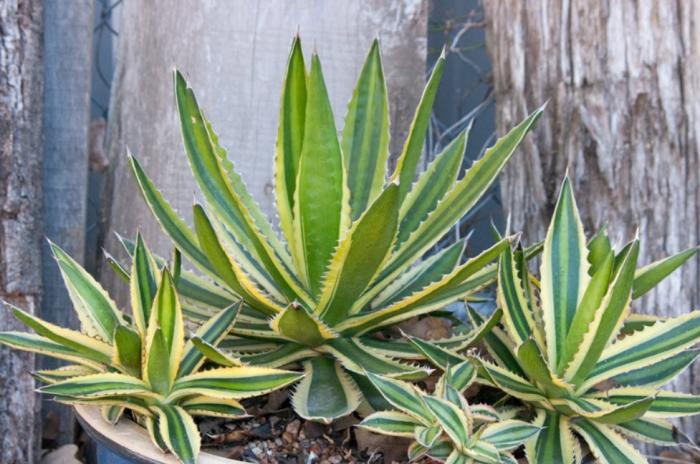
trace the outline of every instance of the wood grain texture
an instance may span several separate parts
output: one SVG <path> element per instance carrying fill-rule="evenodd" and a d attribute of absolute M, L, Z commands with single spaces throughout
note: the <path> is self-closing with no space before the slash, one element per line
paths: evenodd
<path fill-rule="evenodd" d="M 44 6 L 44 97 L 43 120 L 43 215 L 45 236 L 56 243 L 80 263 L 84 262 L 85 248 L 85 230 L 88 170 L 88 137 L 90 101 L 90 71 L 92 60 L 92 37 L 94 2 L 90 0 L 77 0 L 69 2 L 48 1 Z M 77 320 L 58 267 L 45 240 L 42 247 L 42 275 L 43 295 L 41 312 L 44 319 L 64 327 L 77 327 Z M 45 427 L 52 430 L 50 438 L 58 445 L 74 442 L 74 422 L 72 409 L 45 398 L 42 408 Z M 49 358 L 41 358 L 41 368 L 54 368 L 63 363 Z"/>
<path fill-rule="evenodd" d="M 700 56 L 697 45 L 700 41 L 700 5 L 692 1 L 621 0 L 611 2 L 599 0 L 550 0 L 539 2 L 523 2 L 515 0 L 491 0 L 484 2 L 488 22 L 487 37 L 493 64 L 498 129 L 500 134 L 546 100 L 551 101 L 533 137 L 528 137 L 500 180 L 502 196 L 515 230 L 523 230 L 529 242 L 543 238 L 559 185 L 568 166 L 587 232 L 607 223 L 613 237 L 630 240 L 639 226 L 642 245 L 641 264 L 700 243 L 698 215 L 700 168 L 698 142 L 700 135 Z M 697 309 L 700 286 L 697 257 L 659 286 L 655 292 L 632 305 L 635 311 L 673 316 Z M 700 393 L 698 364 L 671 386 L 674 390 Z M 685 420 L 683 429 L 695 438 L 700 420 Z"/>
<path fill-rule="evenodd" d="M 42 2 L 38 0 L 1 0 L 0 8 L 0 298 L 33 313 L 38 312 L 41 293 L 41 180 L 42 42 Z M 37 421 L 38 403 L 34 390 L 34 382 L 30 374 L 34 366 L 34 355 L 16 352 L 3 347 L 0 352 L 0 462 L 10 464 L 31 463 L 38 459 L 40 428 Z M 3 307 L 0 311 L 0 330 L 21 330 L 21 324 Z"/>
<path fill-rule="evenodd" d="M 268 215 L 274 215 L 272 164 L 283 75 L 293 35 L 299 30 L 308 62 L 313 49 L 319 52 L 339 129 L 358 73 L 373 38 L 378 35 L 382 43 L 387 80 L 389 84 L 392 124 L 391 152 L 399 152 L 425 81 L 426 29 L 427 10 L 425 0 L 365 0 L 354 2 L 300 1 L 202 1 L 193 10 L 191 2 L 162 0 L 147 3 L 124 2 L 117 20 L 116 66 L 108 131 L 108 151 L 113 169 L 113 185 L 107 189 L 112 198 L 109 229 L 132 237 L 139 228 L 148 242 L 160 253 L 169 253 L 169 244 L 141 199 L 126 166 L 125 153 L 127 146 L 139 159 L 147 172 L 180 213 L 189 220 L 196 188 L 187 164 L 176 119 L 171 72 L 176 67 L 184 73 L 251 192 Z M 102 272 L 102 280 L 124 295 L 124 289 L 109 272 Z M 110 232 L 106 238 L 106 248 L 114 252 L 118 248 Z"/>

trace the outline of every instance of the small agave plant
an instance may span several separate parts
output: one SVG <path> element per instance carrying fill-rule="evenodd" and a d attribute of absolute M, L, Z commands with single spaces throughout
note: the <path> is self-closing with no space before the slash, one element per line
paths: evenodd
<path fill-rule="evenodd" d="M 450 464 L 482 463 L 487 464 L 516 464 L 517 460 L 509 453 L 540 432 L 540 427 L 511 417 L 513 410 L 499 412 L 491 406 L 482 404 L 469 405 L 462 394 L 476 378 L 476 370 L 473 363 L 467 360 L 446 367 L 444 375 L 439 379 L 434 393 L 430 395 L 423 392 L 415 386 L 401 381 L 368 373 L 367 377 L 395 410 L 375 412 L 368 416 L 358 426 L 377 433 L 393 436 L 413 438 L 414 442 L 410 445 L 408 453 L 411 461 L 424 456 Z"/>
<path fill-rule="evenodd" d="M 184 143 L 191 168 L 206 203 L 194 206 L 194 231 L 167 203 L 135 158 L 130 156 L 132 170 L 148 206 L 177 247 L 207 278 L 183 273 L 179 290 L 188 314 L 196 318 L 209 316 L 240 297 L 246 305 L 231 334 L 249 349 L 243 359 L 252 365 L 279 366 L 302 362 L 306 375 L 291 399 L 297 413 L 304 418 L 326 422 L 354 411 L 371 388 L 363 371 L 412 380 L 426 375 L 425 369 L 399 361 L 417 359 L 420 355 L 409 344 L 375 338 L 374 334 L 392 324 L 443 308 L 446 304 L 464 298 L 495 280 L 495 266 L 489 266 L 509 244 L 506 238 L 476 257 L 461 263 L 465 241 L 459 242 L 426 260 L 420 258 L 481 198 L 541 113 L 540 108 L 503 137 L 460 177 L 468 131 L 461 133 L 414 182 L 435 97 L 445 60 L 440 57 L 418 106 L 411 128 L 393 174 L 387 171 L 389 131 L 388 100 L 378 43 L 372 44 L 350 102 L 341 138 L 337 131 L 318 56 L 313 55 L 308 74 L 298 37 L 293 43 L 283 88 L 275 162 L 275 195 L 282 239 L 251 197 L 180 72 L 175 74 L 175 91 Z M 447 347 L 466 347 L 487 329 L 490 321 L 475 331 L 444 342 Z"/>
<path fill-rule="evenodd" d="M 154 444 L 162 450 L 170 450 L 182 463 L 196 462 L 200 446 L 199 433 L 192 416 L 197 415 L 237 418 L 247 416 L 238 400 L 266 393 L 286 386 L 300 379 L 299 373 L 270 368 L 243 366 L 240 361 L 229 357 L 222 361 L 231 366 L 204 370 L 205 357 L 197 347 L 214 345 L 222 339 L 238 314 L 241 304 L 233 305 L 221 311 L 201 326 L 193 339 L 186 341 L 181 307 L 175 289 L 175 277 L 165 268 L 159 270 L 140 237 L 137 241 L 131 283 L 132 309 L 133 319 L 119 310 L 111 298 L 87 272 L 56 245 L 51 246 L 81 325 L 81 331 L 63 328 L 44 321 L 17 308 L 12 308 L 16 317 L 36 333 L 0 332 L 0 342 L 14 348 L 57 358 L 71 363 L 58 369 L 37 371 L 35 377 L 48 384 L 39 391 L 54 396 L 57 401 L 69 404 L 87 404 L 101 407 L 104 418 L 115 424 L 126 409 L 130 410 L 138 422 L 147 428 Z"/>
<path fill-rule="evenodd" d="M 689 349 L 700 341 L 700 311 L 664 320 L 631 314 L 631 301 L 642 296 L 697 252 L 694 248 L 638 269 L 639 240 L 635 239 L 616 253 L 603 229 L 587 244 L 568 177 L 564 182 L 545 241 L 539 281 L 529 273 L 521 250 L 507 249 L 499 259 L 498 282 L 498 302 L 503 311 L 503 329 L 496 327 L 484 338 L 489 352 L 497 364 L 480 360 L 483 381 L 532 406 L 536 412 L 535 423 L 545 430 L 526 444 L 527 459 L 534 464 L 582 462 L 581 439 L 598 462 L 607 464 L 646 463 L 646 458 L 628 442 L 626 438 L 664 445 L 676 445 L 680 435 L 668 419 L 700 413 L 700 396 L 658 389 L 673 379 L 698 357 L 698 352 Z M 420 341 L 415 341 L 439 363 L 454 362 L 462 357 Z M 473 310 L 471 314 L 476 324 L 483 319 Z"/>

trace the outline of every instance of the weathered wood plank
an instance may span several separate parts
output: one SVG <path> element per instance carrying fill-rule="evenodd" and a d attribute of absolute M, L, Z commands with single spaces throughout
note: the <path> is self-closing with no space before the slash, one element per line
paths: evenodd
<path fill-rule="evenodd" d="M 42 71 L 42 2 L 37 0 L 1 0 L 0 5 L 0 298 L 32 312 L 38 312 L 41 293 L 41 151 Z M 34 391 L 34 382 L 30 374 L 33 368 L 34 356 L 0 347 L 0 462 L 11 464 L 31 463 L 38 459 L 40 428 L 37 421 L 38 403 Z M 0 311 L 0 330 L 20 330 L 20 324 L 3 307 Z"/>
<path fill-rule="evenodd" d="M 551 100 L 534 136 L 528 139 L 502 176 L 501 191 L 515 230 L 524 230 L 527 240 L 541 239 L 553 207 L 556 191 L 568 165 L 580 207 L 588 231 L 607 223 L 612 236 L 629 240 L 639 226 L 642 243 L 642 264 L 700 243 L 700 54 L 697 45 L 700 39 L 700 5 L 696 2 L 559 0 L 524 2 L 513 0 L 484 1 L 488 22 L 488 45 L 493 61 L 498 127 L 501 133 L 547 99 Z M 637 311 L 673 316 L 698 308 L 700 287 L 697 257 L 632 308 Z M 698 364 L 671 386 L 674 390 L 700 393 Z M 700 419 L 685 419 L 683 429 L 692 435 L 700 428 Z"/>
<path fill-rule="evenodd" d="M 85 225 L 88 166 L 88 138 L 90 99 L 90 70 L 92 59 L 92 30 L 94 2 L 90 0 L 76 0 L 71 2 L 49 1 L 44 3 L 44 63 L 43 170 L 42 185 L 44 198 L 43 205 L 44 232 L 47 238 L 58 244 L 79 262 L 83 262 L 85 251 Z M 64 327 L 77 327 L 77 321 L 57 266 L 45 240 L 42 247 L 42 273 L 43 295 L 41 312 L 44 319 Z M 48 438 L 57 445 L 74 442 L 74 422 L 72 410 L 45 398 L 41 407 Z M 45 368 L 57 367 L 61 362 L 48 358 L 41 358 L 40 365 Z"/>

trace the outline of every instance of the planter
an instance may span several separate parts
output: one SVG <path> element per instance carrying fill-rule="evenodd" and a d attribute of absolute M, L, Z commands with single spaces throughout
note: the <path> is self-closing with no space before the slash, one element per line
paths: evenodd
<path fill-rule="evenodd" d="M 152 444 L 147 432 L 141 427 L 132 421 L 122 418 L 117 425 L 111 425 L 102 418 L 99 408 L 90 406 L 76 406 L 75 410 L 77 418 L 95 446 L 96 464 L 175 464 L 179 463 L 172 455 L 163 453 Z M 244 462 L 225 458 L 201 451 L 198 461 L 199 464 L 245 464 Z"/>

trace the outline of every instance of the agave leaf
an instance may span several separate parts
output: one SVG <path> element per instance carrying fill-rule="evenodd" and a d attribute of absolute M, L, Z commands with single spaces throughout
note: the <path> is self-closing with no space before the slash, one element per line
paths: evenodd
<path fill-rule="evenodd" d="M 471 127 L 471 122 L 469 127 L 460 133 L 428 166 L 402 204 L 400 213 L 401 223 L 396 243 L 398 246 L 405 241 L 412 232 L 427 218 L 447 192 L 454 184 L 457 179 L 466 147 L 468 134 Z"/>
<path fill-rule="evenodd" d="M 590 279 L 588 272 L 589 266 L 584 232 L 569 179 L 566 177 L 561 187 L 559 198 L 545 239 L 541 270 L 541 301 L 547 347 L 547 362 L 555 370 L 563 353 L 566 338 L 578 306 Z"/>
<path fill-rule="evenodd" d="M 138 332 L 126 326 L 118 326 L 115 331 L 114 341 L 115 343 L 115 352 L 114 350 L 116 364 L 122 366 L 127 373 L 135 376 L 139 376 L 141 372 L 141 338 Z"/>
<path fill-rule="evenodd" d="M 588 243 L 587 247 L 588 249 L 588 260 L 590 264 L 589 273 L 590 276 L 594 276 L 598 271 L 601 265 L 603 265 L 609 253 L 613 253 L 614 256 L 614 251 L 607 235 L 607 227 L 602 227 L 593 237 Z"/>
<path fill-rule="evenodd" d="M 91 337 L 74 330 L 63 328 L 42 320 L 16 307 L 9 305 L 15 317 L 27 326 L 34 330 L 37 334 L 65 347 L 69 348 L 83 358 L 104 364 L 109 364 L 113 354 L 113 350 L 112 346 L 96 338 Z"/>
<path fill-rule="evenodd" d="M 158 418 L 149 416 L 145 416 L 144 421 L 152 443 L 162 452 L 167 452 L 168 446 L 163 438 L 158 425 Z"/>
<path fill-rule="evenodd" d="M 651 404 L 645 414 L 644 418 L 656 418 L 660 419 L 689 416 L 700 413 L 700 395 L 694 395 L 669 391 L 635 387 L 622 387 L 592 394 L 588 397 L 602 399 L 617 405 L 626 405 L 639 402 L 653 396 Z"/>
<path fill-rule="evenodd" d="M 163 396 L 167 396 L 171 389 L 175 375 L 171 371 L 172 367 L 169 361 L 169 348 L 162 330 L 158 328 L 150 334 L 146 347 L 146 354 L 144 375 L 144 379 L 152 390 Z"/>
<path fill-rule="evenodd" d="M 653 403 L 655 396 L 649 396 L 621 405 L 614 405 L 603 400 L 586 400 L 580 399 L 576 401 L 571 401 L 570 405 L 575 412 L 579 415 L 597 423 L 612 425 L 628 422 L 643 417 Z M 585 409 L 580 408 L 580 404 L 585 404 Z"/>
<path fill-rule="evenodd" d="M 396 167 L 391 179 L 399 182 L 400 188 L 399 197 L 401 201 L 405 198 L 409 191 L 415 178 L 417 166 L 424 146 L 425 138 L 429 124 L 434 102 L 445 65 L 445 56 L 444 50 L 434 66 L 417 107 L 402 151 L 398 158 Z"/>
<path fill-rule="evenodd" d="M 99 373 L 74 378 L 42 387 L 38 390 L 44 393 L 64 397 L 79 399 L 90 399 L 114 396 L 125 395 L 139 397 L 155 397 L 157 395 L 149 389 L 144 382 L 137 378 L 122 374 L 112 373 Z"/>
<path fill-rule="evenodd" d="M 194 217 L 195 227 L 203 249 L 221 279 L 236 293 L 247 299 L 254 308 L 266 314 L 275 314 L 280 307 L 279 301 L 284 301 L 284 297 L 280 294 L 280 290 L 266 270 L 254 265 L 244 249 L 219 225 L 218 232 L 200 205 L 194 205 Z M 248 272 L 254 272 L 256 278 L 252 279 Z M 267 294 L 274 295 L 274 299 Z M 266 290 L 261 290 L 258 285 Z"/>
<path fill-rule="evenodd" d="M 452 245 L 430 256 L 424 260 L 418 263 L 399 277 L 383 290 L 371 303 L 372 307 L 379 308 L 393 304 L 403 299 L 437 281 L 444 276 L 452 271 L 459 262 L 465 251 L 467 240 L 465 239 L 456 242 Z M 361 308 L 360 311 L 364 310 L 366 308 Z"/>
<path fill-rule="evenodd" d="M 397 276 L 409 265 L 431 248 L 454 224 L 454 218 L 462 216 L 474 206 L 488 189 L 526 134 L 533 126 L 541 114 L 544 108 L 539 108 L 486 151 L 483 157 L 475 162 L 465 174 L 445 196 L 428 217 L 408 238 L 394 253 L 379 278 L 381 283 L 385 280 L 391 281 Z M 385 288 L 380 285 L 380 289 Z"/>
<path fill-rule="evenodd" d="M 632 297 L 633 299 L 637 299 L 655 287 L 660 282 L 697 253 L 700 248 L 693 247 L 674 255 L 660 260 L 638 269 L 635 274 Z"/>
<path fill-rule="evenodd" d="M 480 364 L 484 372 L 489 380 L 505 392 L 524 401 L 535 403 L 545 401 L 545 398 L 540 390 L 533 385 L 527 380 L 519 376 L 508 370 L 482 360 Z"/>
<path fill-rule="evenodd" d="M 173 386 L 173 391 L 167 400 L 172 401 L 192 395 L 201 395 L 224 399 L 241 399 L 264 394 L 276 389 L 282 388 L 300 379 L 302 375 L 296 372 L 260 367 L 245 366 L 241 367 L 218 368 L 192 374 L 179 378 Z"/>
<path fill-rule="evenodd" d="M 547 394 L 548 398 L 558 398 L 570 393 L 572 389 L 561 380 L 552 375 L 539 347 L 534 339 L 530 338 L 521 344 L 517 350 L 517 355 L 521 366 L 528 376 L 530 380 L 540 386 Z"/>
<path fill-rule="evenodd" d="M 565 369 L 573 360 L 576 355 L 579 351 L 586 335 L 593 328 L 592 324 L 596 317 L 596 313 L 602 302 L 608 290 L 614 258 L 612 251 L 610 251 L 605 259 L 601 260 L 597 267 L 578 307 L 564 345 L 563 352 L 558 365 L 558 373 L 563 374 Z"/>
<path fill-rule="evenodd" d="M 140 234 L 137 234 L 133 255 L 131 272 L 128 278 L 130 289 L 132 313 L 137 327 L 141 336 L 145 336 L 150 315 L 151 308 L 157 291 L 157 284 L 161 278 L 159 269 L 150 251 L 147 247 Z M 132 280 L 130 276 L 135 276 Z"/>
<path fill-rule="evenodd" d="M 501 252 L 509 245 L 508 239 L 503 239 L 477 256 L 456 267 L 448 274 L 444 276 L 438 281 L 424 288 L 396 303 L 375 311 L 361 313 L 338 324 L 335 329 L 341 332 L 348 331 L 361 334 L 369 330 L 400 321 L 432 310 L 464 295 L 453 292 L 454 288 L 458 287 L 490 262 L 496 259 Z"/>
<path fill-rule="evenodd" d="M 294 214 L 295 236 L 301 242 L 300 246 L 304 259 L 304 270 L 313 295 L 319 295 L 321 288 L 322 280 L 339 239 L 349 225 L 350 218 L 349 201 L 341 149 L 338 141 L 334 118 L 326 88 L 318 55 L 313 55 L 311 62 L 311 69 L 307 85 L 308 91 L 304 136 L 294 201 Z"/>
<path fill-rule="evenodd" d="M 129 160 L 132 173 L 136 180 L 140 191 L 144 199 L 165 232 L 182 252 L 196 265 L 203 271 L 212 276 L 217 276 L 206 256 L 202 251 L 196 237 L 187 224 L 175 211 L 165 199 L 145 172 L 136 158 L 129 153 Z M 126 245 L 124 241 L 121 242 Z"/>
<path fill-rule="evenodd" d="M 245 364 L 264 366 L 278 368 L 293 363 L 300 360 L 319 356 L 318 352 L 301 345 L 293 343 L 286 343 L 265 351 L 252 354 L 243 355 L 241 359 Z"/>
<path fill-rule="evenodd" d="M 193 419 L 182 407 L 170 405 L 156 405 L 159 416 L 158 428 L 160 436 L 171 452 L 184 464 L 195 464 L 200 448 L 200 440 L 199 431 Z"/>
<path fill-rule="evenodd" d="M 357 219 L 380 193 L 384 183 L 389 141 L 389 111 L 388 94 L 385 82 L 378 40 L 375 38 L 365 60 L 349 104 L 342 134 L 342 151 L 344 155 L 344 164 L 348 179 L 348 186 L 351 193 L 350 200 L 351 216 L 352 220 Z"/>
<path fill-rule="evenodd" d="M 268 219 L 247 189 L 242 179 L 234 169 L 233 163 L 228 159 L 227 152 L 219 143 L 219 139 L 210 122 L 205 119 L 205 126 L 215 153 L 218 157 L 219 165 L 226 175 L 233 197 L 240 209 L 242 217 L 253 233 L 258 233 L 263 248 L 272 258 L 275 267 L 284 270 L 282 274 L 285 279 L 291 278 L 290 282 L 299 283 L 294 278 L 292 271 L 292 262 L 288 252 L 280 240 L 276 232 L 272 227 Z M 291 286 L 296 292 L 297 286 Z"/>
<path fill-rule="evenodd" d="M 510 248 L 506 248 L 499 258 L 497 295 L 500 307 L 505 309 L 503 320 L 513 340 L 519 345 L 533 336 L 538 337 L 540 333 L 536 328 L 532 311 L 524 290 L 523 282 L 519 276 L 513 253 Z M 537 339 L 539 346 L 544 346 L 544 340 Z M 527 279 L 528 275 L 522 275 L 523 280 Z"/>
<path fill-rule="evenodd" d="M 214 284 L 208 280 L 192 272 L 183 269 L 180 273 L 179 277 L 175 283 L 179 293 L 183 299 L 196 301 L 199 307 L 204 307 L 216 310 L 224 308 L 231 305 L 235 300 L 241 298 L 230 290 Z M 129 240 L 117 234 L 115 234 L 127 253 L 133 258 L 135 250 L 135 242 Z M 167 265 L 166 260 L 161 257 L 156 255 L 152 255 L 158 268 L 163 267 Z M 120 266 L 126 275 L 127 281 L 130 277 L 130 275 L 123 266 Z M 208 314 L 207 318 L 214 314 Z M 213 271 L 208 271 L 213 275 Z"/>
<path fill-rule="evenodd" d="M 456 448 L 463 451 L 465 449 L 469 439 L 469 428 L 468 419 L 463 411 L 450 402 L 426 395 L 423 399 L 426 405 L 433 414 L 443 429 L 451 439 Z"/>
<path fill-rule="evenodd" d="M 293 41 L 287 66 L 280 106 L 279 124 L 275 152 L 275 196 L 281 229 L 290 249 L 295 266 L 299 273 L 304 276 L 303 257 L 297 245 L 293 222 L 294 199 L 302 147 L 307 99 L 306 72 L 300 39 L 296 36 Z"/>
<path fill-rule="evenodd" d="M 654 363 L 646 364 L 642 367 L 613 377 L 613 381 L 617 384 L 623 386 L 635 386 L 649 388 L 660 387 L 672 380 L 692 364 L 697 359 L 700 354 L 700 350 L 685 350 L 675 355 Z"/>
<path fill-rule="evenodd" d="M 322 344 L 328 340 L 335 338 L 336 334 L 314 315 L 307 312 L 304 308 L 297 304 L 291 303 L 270 322 L 270 328 L 282 337 L 307 346 L 317 346 Z"/>
<path fill-rule="evenodd" d="M 425 453 L 429 456 L 434 459 L 441 460 L 446 460 L 450 455 L 453 451 L 453 447 L 449 440 L 445 439 L 440 441 L 434 446 Z"/>
<path fill-rule="evenodd" d="M 487 332 L 484 337 L 489 354 L 497 361 L 499 365 L 505 366 L 509 370 L 520 377 L 524 377 L 525 375 L 516 358 L 514 352 L 515 348 L 506 334 L 497 327 L 493 327 L 490 332 Z M 469 306 L 467 307 L 470 318 L 474 324 L 483 324 L 483 317 L 475 310 Z"/>
<path fill-rule="evenodd" d="M 357 426 L 373 432 L 384 435 L 413 438 L 415 427 L 421 424 L 410 415 L 395 411 L 381 411 L 370 414 Z"/>
<path fill-rule="evenodd" d="M 199 415 L 211 417 L 219 417 L 237 419 L 248 416 L 245 410 L 238 401 L 229 399 L 223 399 L 205 396 L 194 396 L 183 401 L 179 404 L 189 415 Z"/>
<path fill-rule="evenodd" d="M 406 336 L 411 344 L 421 353 L 434 365 L 439 367 L 443 370 L 447 369 L 451 364 L 453 366 L 462 363 L 466 359 L 458 355 L 429 341 L 425 341 L 417 337 L 411 336 Z"/>
<path fill-rule="evenodd" d="M 205 342 L 215 346 L 224 338 L 238 316 L 243 305 L 242 300 L 221 311 L 210 319 L 196 331 L 195 337 Z M 184 376 L 196 371 L 200 368 L 203 362 L 204 358 L 200 350 L 197 349 L 191 339 L 185 345 L 183 357 L 180 363 L 178 373 L 178 377 Z"/>
<path fill-rule="evenodd" d="M 269 242 L 276 240 L 274 234 L 268 234 L 267 238 L 262 236 L 260 218 L 249 195 L 244 189 L 238 178 L 232 174 L 232 167 L 217 149 L 218 148 L 212 140 L 212 134 L 199 108 L 193 92 L 188 87 L 182 75 L 176 72 L 175 77 L 176 96 L 185 146 L 193 173 L 211 208 L 219 214 L 221 219 L 231 230 L 239 242 L 261 262 L 269 274 L 281 285 L 288 298 L 302 297 L 303 290 L 289 270 L 286 257 L 278 255 L 280 248 Z M 269 223 L 262 227 L 268 229 Z"/>
<path fill-rule="evenodd" d="M 351 307 L 380 269 L 389 251 L 394 238 L 398 219 L 398 185 L 390 184 L 360 217 L 341 241 L 330 264 L 319 299 L 316 311 L 327 324 L 333 325 L 347 318 Z"/>
<path fill-rule="evenodd" d="M 477 376 L 477 369 L 472 360 L 467 360 L 457 364 L 448 366 L 443 376 L 439 380 L 435 390 L 439 390 L 448 386 L 452 387 L 458 393 L 460 393 L 460 398 L 463 398 L 462 393 L 473 383 Z"/>
<path fill-rule="evenodd" d="M 422 392 L 416 387 L 409 383 L 378 375 L 368 372 L 366 376 L 392 406 L 400 411 L 409 415 L 424 425 L 430 425 L 434 422 L 434 417 L 422 400 L 423 396 Z"/>
<path fill-rule="evenodd" d="M 82 405 L 104 407 L 115 407 L 128 409 L 145 418 L 153 416 L 154 413 L 149 409 L 145 399 L 146 397 L 139 397 L 131 395 L 112 395 L 108 396 L 100 396 L 92 398 L 86 398 L 66 397 L 54 396 L 53 400 L 59 403 L 73 406 L 78 405 Z"/>
<path fill-rule="evenodd" d="M 116 424 L 121 417 L 126 407 L 115 405 L 109 405 L 107 406 L 103 406 L 100 408 L 101 414 L 104 420 L 113 425 Z"/>
<path fill-rule="evenodd" d="M 100 370 L 102 366 L 102 362 L 94 361 L 86 357 L 81 353 L 69 347 L 46 338 L 39 335 L 22 332 L 9 331 L 0 333 L 0 343 L 16 349 L 22 350 L 44 355 L 82 365 L 96 370 Z"/>
<path fill-rule="evenodd" d="M 225 251 L 219 241 L 215 231 L 201 205 L 195 204 L 193 208 L 193 213 L 195 228 L 198 240 L 201 244 L 201 249 L 205 254 L 210 264 L 222 281 L 235 292 L 240 295 L 251 296 L 241 285 L 229 259 Z"/>
<path fill-rule="evenodd" d="M 228 367 L 241 366 L 243 365 L 240 360 L 229 355 L 210 343 L 197 337 L 193 337 L 191 340 L 194 346 L 204 357 L 213 362 L 222 366 Z"/>
<path fill-rule="evenodd" d="M 579 346 L 578 351 L 565 372 L 565 378 L 569 380 L 576 385 L 580 385 L 594 369 L 606 346 L 610 344 L 621 326 L 625 316 L 629 309 L 634 272 L 639 251 L 639 242 L 635 241 L 629 252 L 616 277 L 609 289 Z"/>
<path fill-rule="evenodd" d="M 345 368 L 357 374 L 362 374 L 366 371 L 402 379 L 421 379 L 429 375 L 430 370 L 417 366 L 400 363 L 373 351 L 362 344 L 359 338 L 339 337 L 318 348 L 319 351 L 329 353 L 336 357 Z"/>
<path fill-rule="evenodd" d="M 533 437 L 540 432 L 541 428 L 535 425 L 525 422 L 517 420 L 506 420 L 498 423 L 490 424 L 485 427 L 481 433 L 479 439 L 487 442 L 493 445 L 500 451 L 506 451 L 515 449 L 525 441 Z"/>
<path fill-rule="evenodd" d="M 679 441 L 679 436 L 678 431 L 672 423 L 662 419 L 653 419 L 645 417 L 615 425 L 615 429 L 631 438 L 649 443 L 668 446 L 677 444 Z"/>
<path fill-rule="evenodd" d="M 589 421 L 581 421 L 572 424 L 573 429 L 585 440 L 598 462 L 602 464 L 647 464 L 646 458 L 642 455 L 630 444 L 622 437 L 610 427 Z"/>
<path fill-rule="evenodd" d="M 112 341 L 116 326 L 124 322 L 121 314 L 114 302 L 96 280 L 56 244 L 49 242 L 53 254 L 58 264 L 65 284 L 83 330 L 87 335 L 98 336 L 106 341 Z"/>
<path fill-rule="evenodd" d="M 54 383 L 75 377 L 98 373 L 95 369 L 81 365 L 76 364 L 59 367 L 55 369 L 49 369 L 36 371 L 31 374 L 40 381 L 49 384 Z"/>
<path fill-rule="evenodd" d="M 159 358 L 156 362 L 165 363 L 167 359 L 167 371 L 170 377 L 169 385 L 174 381 L 183 355 L 185 343 L 184 336 L 184 325 L 181 308 L 170 273 L 166 268 L 162 274 L 161 280 L 154 300 L 149 323 L 146 347 L 149 354 L 151 341 L 157 331 L 162 331 L 164 347 L 166 351 L 158 354 Z"/>
<path fill-rule="evenodd" d="M 415 438 L 418 443 L 427 448 L 434 446 L 443 433 L 443 431 L 440 425 L 437 424 L 429 427 L 423 426 L 415 427 Z"/>
<path fill-rule="evenodd" d="M 584 391 L 597 383 L 620 374 L 648 366 L 678 354 L 698 343 L 700 339 L 700 312 L 694 311 L 689 314 L 659 322 L 640 331 L 628 336 L 605 349 L 579 390 Z"/>
<path fill-rule="evenodd" d="M 664 319 L 656 315 L 633 313 L 635 312 L 630 312 L 624 322 L 620 332 L 621 335 L 628 335 L 641 330 L 646 327 L 652 325 Z"/>
<path fill-rule="evenodd" d="M 541 423 L 542 427 L 542 431 L 538 434 L 537 438 L 529 441 L 526 447 L 528 460 L 535 463 L 571 463 L 575 462 L 575 454 L 574 447 L 575 439 L 570 430 L 570 423 L 568 419 L 557 412 L 539 412 L 535 425 Z"/>
<path fill-rule="evenodd" d="M 357 386 L 350 376 L 344 372 L 338 363 L 332 359 L 324 357 L 315 357 L 304 362 L 305 377 L 298 385 L 291 399 L 295 412 L 305 419 L 322 422 L 328 424 L 335 419 L 352 413 L 360 404 L 361 396 Z"/>

